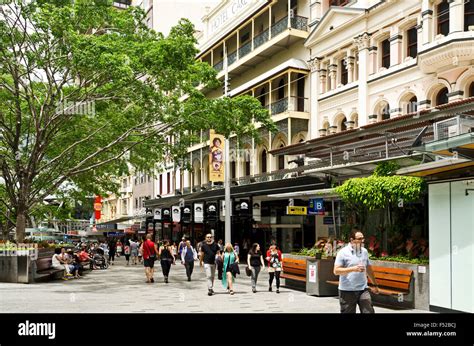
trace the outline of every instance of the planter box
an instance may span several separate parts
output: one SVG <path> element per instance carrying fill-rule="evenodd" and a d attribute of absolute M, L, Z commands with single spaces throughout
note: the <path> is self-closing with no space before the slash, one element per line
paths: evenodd
<path fill-rule="evenodd" d="M 425 310 L 429 311 L 429 265 L 423 265 L 397 262 L 377 260 L 370 260 L 374 266 L 379 266 L 393 268 L 407 269 L 413 271 L 414 290 L 413 295 L 413 302 L 412 306 L 416 309 Z M 383 302 L 383 296 L 378 295 L 372 295 L 374 302 Z"/>
<path fill-rule="evenodd" d="M 338 296 L 338 290 L 337 286 L 331 285 L 326 282 L 329 281 L 337 281 L 338 277 L 333 274 L 334 264 L 334 259 L 308 259 L 307 262 L 306 290 L 307 295 L 324 296 Z M 311 273 L 313 269 L 315 271 Z"/>
<path fill-rule="evenodd" d="M 30 256 L 0 256 L 0 282 L 21 283 L 30 283 L 30 274 L 31 261 Z"/>
<path fill-rule="evenodd" d="M 285 279 L 285 284 L 287 280 L 292 282 L 292 286 L 301 287 L 308 295 L 323 296 L 338 296 L 338 291 L 337 287 L 326 283 L 327 280 L 338 280 L 338 277 L 333 274 L 334 258 L 326 259 L 316 259 L 316 257 L 287 254 L 283 254 L 283 258 L 289 258 L 293 259 L 306 260 L 307 267 L 306 274 L 306 283 L 303 283 L 289 279 Z M 315 275 L 311 276 L 309 272 L 309 265 L 314 265 Z"/>

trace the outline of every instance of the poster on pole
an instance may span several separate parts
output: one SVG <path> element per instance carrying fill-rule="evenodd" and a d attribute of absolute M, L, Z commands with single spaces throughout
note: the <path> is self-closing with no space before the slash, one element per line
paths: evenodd
<path fill-rule="evenodd" d="M 224 182 L 224 150 L 226 150 L 225 145 L 225 139 L 223 135 L 217 134 L 212 130 L 210 130 L 210 143 L 209 166 L 209 181 L 214 182 Z"/>

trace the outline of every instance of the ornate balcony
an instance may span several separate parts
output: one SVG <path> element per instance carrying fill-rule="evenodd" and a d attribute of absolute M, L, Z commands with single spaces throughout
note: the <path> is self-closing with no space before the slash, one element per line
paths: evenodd
<path fill-rule="evenodd" d="M 238 55 L 239 59 L 240 59 L 250 53 L 252 48 L 251 43 L 250 41 L 239 48 Z"/>
<path fill-rule="evenodd" d="M 258 48 L 260 46 L 269 40 L 269 32 L 270 31 L 266 30 L 261 33 L 255 36 L 253 40 L 254 40 L 254 49 Z"/>

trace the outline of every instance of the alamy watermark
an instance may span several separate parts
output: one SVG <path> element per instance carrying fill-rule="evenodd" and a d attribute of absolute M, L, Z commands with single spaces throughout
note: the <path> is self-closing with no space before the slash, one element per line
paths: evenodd
<path fill-rule="evenodd" d="M 30 256 L 31 260 L 36 260 L 38 257 L 38 244 L 33 243 L 6 244 L 2 243 L 0 246 L 0 256 L 4 257 L 9 256 Z"/>
<path fill-rule="evenodd" d="M 57 114 L 76 115 L 82 115 L 95 116 L 95 102 L 93 101 L 74 102 L 68 101 L 64 101 L 59 103 L 55 110 Z"/>

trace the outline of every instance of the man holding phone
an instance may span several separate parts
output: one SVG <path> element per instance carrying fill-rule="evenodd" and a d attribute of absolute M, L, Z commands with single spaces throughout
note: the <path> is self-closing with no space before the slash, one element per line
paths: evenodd
<path fill-rule="evenodd" d="M 350 243 L 345 247 L 339 251 L 336 257 L 334 268 L 334 274 L 340 276 L 339 283 L 339 294 L 341 313 L 356 313 L 356 307 L 358 304 L 361 313 L 375 313 L 371 300 L 370 291 L 376 294 L 380 293 L 372 269 L 367 250 L 363 247 L 364 237 L 363 233 L 357 229 L 353 229 L 350 236 Z M 367 274 L 374 284 L 374 288 L 369 288 L 367 278 Z"/>

